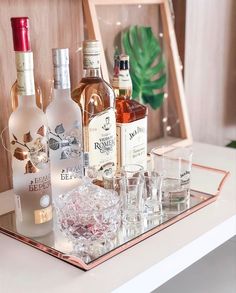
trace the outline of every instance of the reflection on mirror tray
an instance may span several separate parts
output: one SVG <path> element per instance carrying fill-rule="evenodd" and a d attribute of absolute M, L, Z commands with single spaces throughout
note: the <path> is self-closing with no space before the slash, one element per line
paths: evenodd
<path fill-rule="evenodd" d="M 54 231 L 46 236 L 38 238 L 28 238 L 18 234 L 15 230 L 15 224 L 10 227 L 3 224 L 0 228 L 1 232 L 46 252 L 75 265 L 85 270 L 87 270 L 108 259 L 113 256 L 161 230 L 215 200 L 215 196 L 194 191 L 191 191 L 190 200 L 186 202 L 175 205 L 163 206 L 163 212 L 162 216 L 156 217 L 150 217 L 147 213 L 137 225 L 130 225 L 120 222 L 117 217 L 114 222 L 110 221 L 111 226 L 107 228 L 110 225 L 105 225 L 105 238 L 103 232 L 96 230 L 98 237 L 93 239 L 94 241 L 86 241 L 86 235 L 77 238 L 73 236 L 73 231 L 70 236 L 68 232 L 63 231 L 63 220 L 57 217 L 56 211 L 54 208 Z M 106 210 L 103 224 L 109 223 L 108 219 L 112 219 L 111 213 L 114 217 L 118 211 L 119 201 L 113 203 L 112 211 Z M 77 231 L 78 235 L 82 235 L 83 227 L 80 226 Z M 97 220 L 98 224 L 103 215 L 98 215 L 93 218 Z M 90 216 L 83 214 L 83 220 L 88 220 Z M 90 233 L 94 235 L 95 233 Z M 1 216 L 0 219 L 1 224 Z"/>
<path fill-rule="evenodd" d="M 85 177 L 81 180 L 78 187 L 70 191 L 54 197 L 53 220 L 53 232 L 42 237 L 28 237 L 16 231 L 23 217 L 19 217 L 19 206 L 16 210 L 18 217 L 15 217 L 15 212 L 0 216 L 0 232 L 5 234 L 85 270 L 90 269 L 178 221 L 214 201 L 217 197 L 229 172 L 195 164 L 191 164 L 191 149 L 186 148 L 182 160 L 179 152 L 183 150 L 181 147 L 164 153 L 162 147 L 160 155 L 156 148 L 151 155 L 151 171 L 145 171 L 142 166 L 135 164 L 126 165 L 118 172 L 103 177 L 102 187 L 92 183 L 92 179 Z M 171 178 L 179 178 L 180 184 L 172 186 L 171 193 L 169 189 L 167 197 L 166 192 L 165 180 Z M 176 168 L 176 151 L 178 155 L 178 168 Z M 188 196 L 178 196 L 186 193 L 186 187 Z M 189 184 L 191 170 L 191 189 Z M 10 222 L 5 219 L 12 216 Z M 172 189 L 177 187 L 178 197 L 176 191 Z"/>

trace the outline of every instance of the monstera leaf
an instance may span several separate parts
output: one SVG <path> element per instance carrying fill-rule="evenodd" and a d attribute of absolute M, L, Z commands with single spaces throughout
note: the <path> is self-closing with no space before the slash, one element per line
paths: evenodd
<path fill-rule="evenodd" d="M 227 147 L 236 148 L 236 141 L 234 141 L 236 140 L 232 141 L 228 144 L 226 145 Z"/>
<path fill-rule="evenodd" d="M 132 81 L 133 87 L 133 98 L 145 104 L 149 104 L 154 110 L 161 106 L 164 96 L 164 91 L 163 87 L 165 86 L 166 82 L 165 63 L 162 57 L 162 52 L 159 41 L 154 35 L 152 31 L 151 27 L 135 26 L 131 26 L 127 31 L 122 33 L 122 42 L 125 52 L 130 58 L 130 73 Z"/>

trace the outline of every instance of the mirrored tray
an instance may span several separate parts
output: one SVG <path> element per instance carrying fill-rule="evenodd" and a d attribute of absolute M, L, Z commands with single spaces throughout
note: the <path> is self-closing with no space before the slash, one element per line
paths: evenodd
<path fill-rule="evenodd" d="M 160 218 L 144 218 L 142 225 L 134 227 L 121 226 L 115 238 L 109 241 L 95 245 L 93 251 L 90 255 L 87 255 L 81 260 L 73 249 L 72 241 L 71 243 L 58 228 L 55 219 L 54 231 L 46 236 L 35 239 L 26 237 L 16 233 L 14 221 L 11 227 L 4 225 L 0 226 L 0 232 L 1 232 L 13 238 L 38 249 L 84 270 L 87 271 L 116 255 L 173 224 L 178 221 L 202 208 L 216 200 L 225 181 L 229 173 L 226 171 L 194 164 L 193 163 L 191 185 L 191 194 L 189 202 L 179 204 L 172 207 L 164 207 L 164 215 Z"/>

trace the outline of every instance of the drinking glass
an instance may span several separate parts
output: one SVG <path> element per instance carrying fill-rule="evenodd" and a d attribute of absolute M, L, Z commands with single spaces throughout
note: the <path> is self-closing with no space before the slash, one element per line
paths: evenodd
<path fill-rule="evenodd" d="M 121 175 L 128 178 L 133 177 L 139 177 L 143 175 L 144 171 L 144 170 L 143 166 L 136 164 L 128 164 L 124 166 L 121 169 Z"/>
<path fill-rule="evenodd" d="M 152 149 L 151 154 L 151 168 L 162 176 L 163 179 L 162 184 L 162 203 L 165 205 L 173 205 L 185 202 L 189 200 L 190 196 L 190 181 L 192 161 L 192 147 L 179 147 L 175 148 L 168 146 L 163 146 L 156 148 Z"/>
<path fill-rule="evenodd" d="M 109 175 L 104 174 L 103 177 L 103 185 L 105 189 L 110 189 L 114 190 L 118 192 L 119 195 L 120 191 L 120 183 L 119 183 L 121 178 L 123 178 L 122 174 L 118 172 L 114 172 L 116 173 L 107 174 Z"/>
<path fill-rule="evenodd" d="M 162 178 L 157 172 L 153 171 L 147 171 L 145 172 L 144 173 L 144 192 L 143 190 L 144 196 L 144 213 L 149 216 L 161 216 L 162 214 L 162 189 L 161 191 L 162 185 Z"/>
<path fill-rule="evenodd" d="M 120 179 L 120 193 L 122 200 L 122 217 L 123 223 L 134 224 L 142 223 L 141 222 L 143 218 L 144 206 L 143 190 L 144 184 L 144 180 L 143 176 L 139 176 L 141 177 L 129 177 L 131 178 L 124 177 Z"/>

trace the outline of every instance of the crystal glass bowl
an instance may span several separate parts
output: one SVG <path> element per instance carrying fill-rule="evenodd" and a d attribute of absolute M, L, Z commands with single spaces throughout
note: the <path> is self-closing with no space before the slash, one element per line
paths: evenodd
<path fill-rule="evenodd" d="M 116 234 L 121 222 L 120 207 L 120 198 L 114 190 L 106 190 L 91 183 L 86 182 L 69 192 L 65 194 L 60 195 L 56 203 L 57 221 L 62 232 L 76 245 L 76 249 L 88 250 L 89 247 L 96 242 L 103 243 L 112 239 L 115 238 Z"/>

